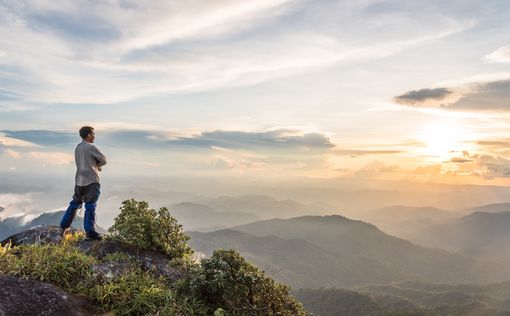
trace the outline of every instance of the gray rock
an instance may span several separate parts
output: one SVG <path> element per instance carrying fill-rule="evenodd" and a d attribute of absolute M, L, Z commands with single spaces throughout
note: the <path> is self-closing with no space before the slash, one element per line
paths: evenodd
<path fill-rule="evenodd" d="M 65 292 L 57 287 L 50 284 L 21 278 L 17 277 L 0 275 L 0 312 L 0 316 L 14 316 L 18 315 L 27 316 L 35 315 L 70 316 L 98 315 L 99 313 L 97 309 L 85 299 Z"/>
<path fill-rule="evenodd" d="M 46 244 L 51 243 L 56 244 L 61 243 L 62 239 L 60 235 L 60 226 L 39 226 L 10 236 L 3 240 L 0 244 L 5 245 L 10 240 L 13 246 L 25 245 L 36 244 Z M 76 232 L 77 230 L 71 228 L 70 232 Z"/>
<path fill-rule="evenodd" d="M 92 273 L 94 277 L 97 281 L 101 283 L 108 282 L 120 276 L 125 274 L 133 269 L 133 263 L 126 260 L 121 260 L 119 261 L 102 262 L 92 266 Z"/>
<path fill-rule="evenodd" d="M 185 271 L 170 266 L 169 263 L 171 258 L 159 252 L 144 250 L 140 250 L 133 246 L 114 240 L 107 239 L 100 241 L 89 241 L 85 240 L 81 241 L 76 246 L 86 254 L 94 256 L 101 259 L 110 254 L 119 253 L 125 254 L 139 265 L 140 268 L 145 271 L 152 271 L 155 275 L 164 277 L 172 282 L 180 279 L 184 277 Z M 117 268 L 123 270 L 127 267 L 122 267 Z M 122 264 L 122 261 L 115 263 L 116 264 Z M 117 272 L 112 270 L 111 273 L 115 274 Z"/>

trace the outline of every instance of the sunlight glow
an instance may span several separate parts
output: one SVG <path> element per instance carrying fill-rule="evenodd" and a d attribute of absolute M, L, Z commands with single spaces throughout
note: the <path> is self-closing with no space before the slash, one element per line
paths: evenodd
<path fill-rule="evenodd" d="M 472 146 L 467 142 L 472 136 L 472 132 L 465 128 L 460 126 L 452 121 L 441 120 L 443 121 L 437 121 L 425 126 L 418 131 L 418 138 L 423 144 L 418 153 L 432 157 L 434 161 L 442 162 L 450 160 L 453 156 L 457 156 L 464 151 L 468 152 L 473 150 Z"/>

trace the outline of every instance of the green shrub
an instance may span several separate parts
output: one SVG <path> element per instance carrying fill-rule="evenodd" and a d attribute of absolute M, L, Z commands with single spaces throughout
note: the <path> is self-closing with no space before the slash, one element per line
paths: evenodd
<path fill-rule="evenodd" d="M 175 306 L 173 292 L 167 288 L 162 280 L 138 269 L 135 269 L 110 281 L 91 287 L 88 293 L 89 298 L 107 311 L 112 311 L 117 315 L 173 315 Z"/>
<path fill-rule="evenodd" d="M 71 292 L 77 292 L 77 284 L 88 278 L 89 278 L 92 265 L 98 261 L 94 258 L 86 255 L 78 249 L 68 244 L 58 245 L 48 244 L 46 245 L 29 245 L 12 248 L 1 254 L 0 255 L 0 271 L 4 274 L 9 274 L 51 283 Z"/>
<path fill-rule="evenodd" d="M 192 250 L 187 244 L 189 237 L 182 231 L 182 226 L 178 224 L 175 218 L 171 216 L 167 208 L 163 207 L 158 210 L 150 209 L 148 202 L 131 199 L 123 202 L 120 210 L 120 214 L 115 218 L 113 226 L 110 227 L 109 231 L 112 237 L 135 246 L 141 249 L 160 251 L 175 259 L 183 258 L 192 254 Z"/>
<path fill-rule="evenodd" d="M 184 283 L 179 294 L 198 297 L 204 301 L 209 308 L 208 314 L 222 313 L 220 309 L 224 310 L 226 315 L 307 315 L 302 306 L 294 297 L 289 294 L 289 288 L 265 276 L 262 271 L 245 261 L 243 257 L 233 250 L 215 250 L 211 258 L 202 260 L 201 268 L 192 273 L 188 281 Z"/>

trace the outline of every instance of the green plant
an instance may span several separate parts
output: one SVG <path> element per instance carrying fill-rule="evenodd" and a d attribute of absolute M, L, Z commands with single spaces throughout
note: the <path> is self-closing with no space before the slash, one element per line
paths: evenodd
<path fill-rule="evenodd" d="M 0 270 L 5 274 L 9 274 L 49 282 L 71 292 L 77 292 L 77 285 L 84 280 L 89 278 L 92 265 L 98 261 L 95 258 L 85 255 L 78 249 L 67 244 L 59 245 L 48 244 L 46 245 L 29 245 L 16 247 L 10 249 L 0 256 Z"/>
<path fill-rule="evenodd" d="M 153 315 L 157 314 L 162 315 L 172 315 L 175 307 L 173 291 L 166 287 L 162 279 L 154 277 L 150 274 L 139 269 L 135 269 L 118 277 L 111 281 L 93 286 L 88 290 L 88 295 L 91 300 L 97 303 L 107 311 L 112 311 L 117 315 Z"/>
<path fill-rule="evenodd" d="M 135 260 L 128 255 L 128 254 L 120 252 L 115 252 L 108 254 L 101 259 L 102 262 L 115 261 L 133 261 Z"/>
<path fill-rule="evenodd" d="M 201 298 L 209 308 L 208 314 L 216 312 L 231 315 L 307 315 L 302 306 L 294 297 L 289 294 L 289 288 L 267 277 L 259 269 L 245 261 L 243 257 L 233 250 L 215 250 L 211 258 L 202 260 L 201 268 L 192 273 L 188 281 L 182 284 L 180 294 L 189 295 Z"/>
<path fill-rule="evenodd" d="M 192 249 L 186 244 L 190 237 L 185 234 L 175 218 L 171 216 L 167 208 L 163 207 L 158 210 L 150 209 L 148 202 L 131 199 L 123 202 L 120 210 L 120 214 L 115 218 L 114 223 L 109 230 L 111 237 L 133 245 L 141 249 L 161 251 L 174 259 L 183 258 L 192 254 Z"/>

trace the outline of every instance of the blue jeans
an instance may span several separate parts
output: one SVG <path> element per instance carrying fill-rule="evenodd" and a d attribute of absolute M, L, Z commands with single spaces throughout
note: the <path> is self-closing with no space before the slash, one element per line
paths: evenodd
<path fill-rule="evenodd" d="M 99 197 L 100 193 L 100 183 L 93 183 L 86 186 L 75 186 L 73 198 L 70 203 L 60 223 L 60 227 L 64 229 L 70 227 L 76 215 L 77 209 L 81 207 L 83 202 L 85 203 L 84 229 L 87 235 L 93 235 L 98 233 L 95 230 L 95 215 L 96 203 Z"/>

